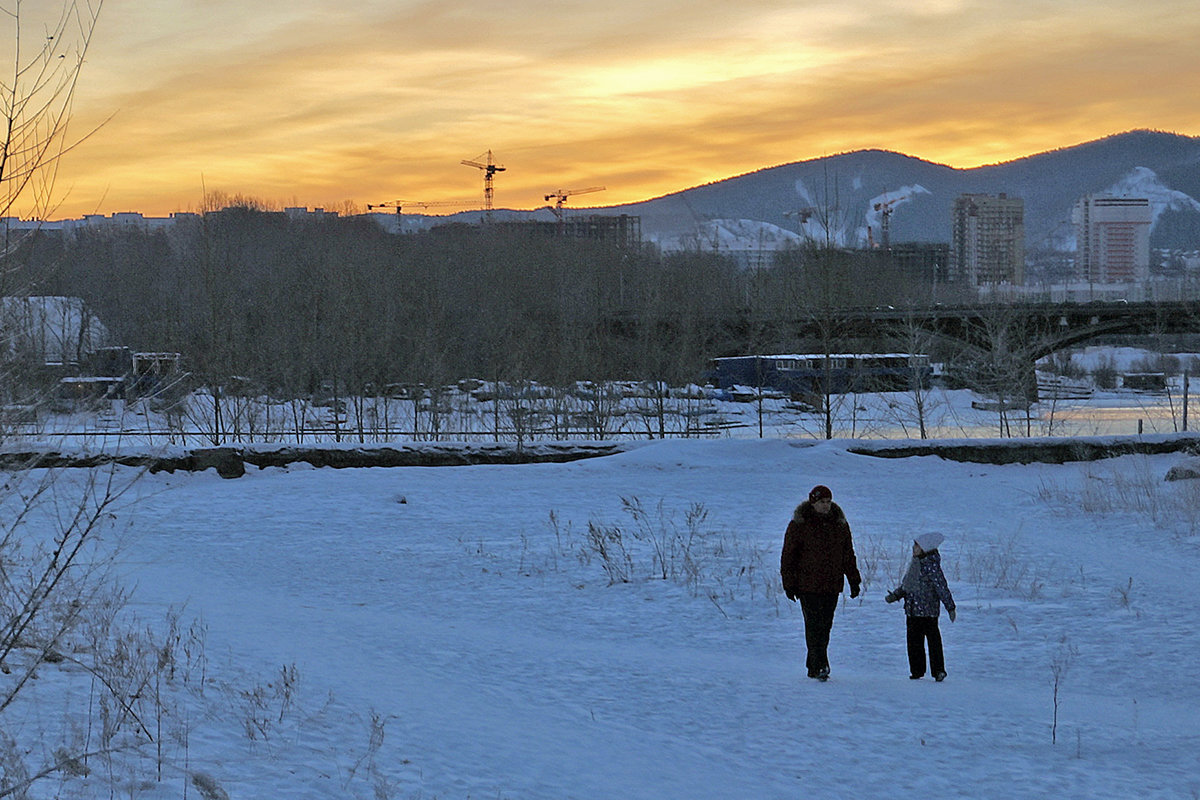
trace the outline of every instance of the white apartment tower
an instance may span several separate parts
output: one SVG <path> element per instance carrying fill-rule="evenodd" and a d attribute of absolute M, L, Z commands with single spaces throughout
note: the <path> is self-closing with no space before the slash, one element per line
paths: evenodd
<path fill-rule="evenodd" d="M 1152 214 L 1149 198 L 1119 197 L 1100 195 L 1088 195 L 1078 201 L 1073 211 L 1073 217 L 1077 238 L 1077 269 L 1081 279 L 1096 283 L 1113 283 L 1143 281 L 1149 277 L 1150 250 L 1149 243 Z"/>
<path fill-rule="evenodd" d="M 1024 284 L 1025 235 L 1024 232 L 1024 204 L 1022 199 L 1001 194 L 997 196 L 982 194 L 964 194 L 956 198 L 953 209 L 951 256 L 951 272 L 953 279 L 975 286 L 990 284 Z"/>

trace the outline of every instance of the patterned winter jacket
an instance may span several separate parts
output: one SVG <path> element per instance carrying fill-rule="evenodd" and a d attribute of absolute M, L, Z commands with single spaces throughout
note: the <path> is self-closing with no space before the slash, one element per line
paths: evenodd
<path fill-rule="evenodd" d="M 904 600 L 904 609 L 907 616 L 928 617 L 938 617 L 940 613 L 939 601 L 949 611 L 955 609 L 955 603 L 941 567 L 940 554 L 936 549 L 915 558 L 919 565 L 915 589 L 904 585 L 895 590 L 894 594 Z"/>

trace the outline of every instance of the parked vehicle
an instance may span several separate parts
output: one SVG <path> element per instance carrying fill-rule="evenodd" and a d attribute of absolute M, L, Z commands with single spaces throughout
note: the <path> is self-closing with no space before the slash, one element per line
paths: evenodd
<path fill-rule="evenodd" d="M 707 377 L 714 387 L 725 389 L 742 386 L 786 392 L 796 399 L 813 395 L 858 392 L 903 391 L 918 386 L 928 389 L 933 375 L 933 368 L 928 356 L 923 354 L 888 353 L 844 354 L 792 354 L 736 356 L 711 359 Z"/>

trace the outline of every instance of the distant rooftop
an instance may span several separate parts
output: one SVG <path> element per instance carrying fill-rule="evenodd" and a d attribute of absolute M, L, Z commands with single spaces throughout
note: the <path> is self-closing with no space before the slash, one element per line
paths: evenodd
<path fill-rule="evenodd" d="M 201 214 L 194 212 L 174 212 L 165 217 L 148 217 L 139 212 L 114 212 L 110 217 L 103 214 L 88 214 L 76 219 L 52 220 L 31 219 L 23 220 L 18 217 L 0 217 L 0 229 L 12 231 L 32 230 L 72 232 L 87 228 L 112 227 L 137 227 L 145 229 L 157 229 L 171 226 L 180 221 L 197 219 Z M 337 217 L 339 212 L 327 211 L 323 208 L 289 207 L 280 212 L 292 219 L 307 217 Z"/>

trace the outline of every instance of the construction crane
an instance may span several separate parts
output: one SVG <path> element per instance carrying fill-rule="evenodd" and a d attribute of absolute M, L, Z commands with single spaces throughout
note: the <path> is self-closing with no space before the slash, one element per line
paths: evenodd
<path fill-rule="evenodd" d="M 874 203 L 873 208 L 875 211 L 880 213 L 880 224 L 882 244 L 882 249 L 886 252 L 890 252 L 890 218 L 893 208 L 896 203 L 905 199 L 903 196 L 899 198 L 887 199 Z M 868 236 L 872 246 L 875 247 L 870 228 L 868 225 Z"/>
<path fill-rule="evenodd" d="M 797 223 L 797 233 L 805 240 L 810 240 L 814 238 L 806 227 L 810 219 L 818 215 L 818 209 L 811 206 L 785 211 L 783 215 L 787 218 L 794 218 Z"/>
<path fill-rule="evenodd" d="M 784 212 L 784 217 L 796 218 L 799 225 L 805 225 L 811 217 L 816 214 L 817 209 L 811 206 L 800 209 L 791 210 Z"/>
<path fill-rule="evenodd" d="M 495 172 L 505 171 L 505 167 L 495 164 L 491 149 L 471 160 L 462 160 L 460 164 L 478 168 L 484 172 L 484 186 L 485 210 L 489 216 L 493 206 L 492 200 L 493 196 L 493 184 Z"/>
<path fill-rule="evenodd" d="M 371 210 L 383 208 L 394 208 L 396 212 L 396 218 L 397 232 L 403 232 L 403 208 L 410 208 L 414 206 L 426 209 L 433 207 L 454 206 L 461 208 L 473 206 L 473 201 L 458 201 L 454 200 L 434 201 L 395 200 L 376 204 L 367 204 L 367 210 Z"/>
<path fill-rule="evenodd" d="M 472 201 L 453 200 L 435 201 L 424 201 L 397 200 L 376 204 L 367 204 L 368 210 L 379 208 L 395 208 L 398 215 L 403 213 L 402 208 L 415 206 L 425 209 L 432 207 L 451 206 L 470 206 Z"/>
<path fill-rule="evenodd" d="M 604 186 L 597 186 L 580 189 L 568 190 L 560 190 L 544 196 L 544 200 L 550 201 L 553 197 L 556 201 L 552 210 L 557 218 L 561 222 L 563 218 L 563 206 L 569 196 L 578 195 L 606 190 Z"/>

